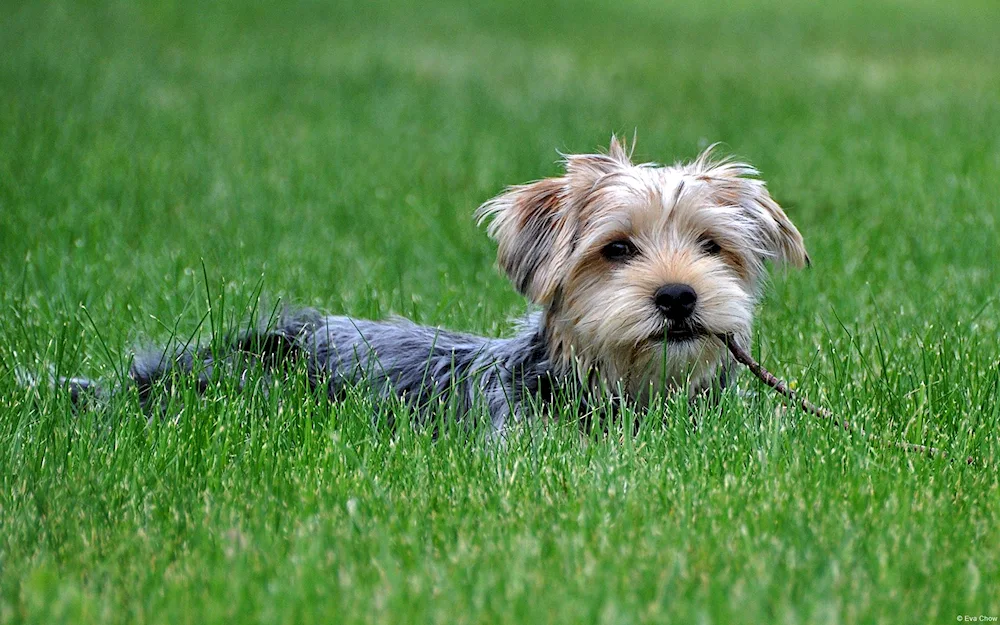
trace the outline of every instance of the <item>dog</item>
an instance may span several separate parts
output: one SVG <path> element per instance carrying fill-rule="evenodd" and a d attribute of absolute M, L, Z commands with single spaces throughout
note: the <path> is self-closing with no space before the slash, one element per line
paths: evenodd
<path fill-rule="evenodd" d="M 304 360 L 309 384 L 334 400 L 360 384 L 370 390 L 377 402 L 400 401 L 424 416 L 445 403 L 460 417 L 484 413 L 497 433 L 561 398 L 574 397 L 581 415 L 600 405 L 647 406 L 654 397 L 679 392 L 695 397 L 725 385 L 731 365 L 725 339 L 747 346 L 769 262 L 804 267 L 810 262 L 801 234 L 770 195 L 754 167 L 732 159 L 715 159 L 712 146 L 691 162 L 665 166 L 633 163 L 624 143 L 613 136 L 607 153 L 564 155 L 562 175 L 508 188 L 479 207 L 475 215 L 497 245 L 498 266 L 533 306 L 510 338 L 489 338 L 418 325 L 401 318 L 378 322 L 323 314 L 311 309 L 286 311 L 273 323 L 229 340 L 224 349 L 177 347 L 137 353 L 124 386 L 135 387 L 143 404 L 151 407 L 179 375 L 193 376 L 201 391 L 222 375 L 246 377 L 252 362 L 271 372 L 281 363 Z M 99 383 L 85 378 L 65 379 L 74 400 L 109 394 Z"/>

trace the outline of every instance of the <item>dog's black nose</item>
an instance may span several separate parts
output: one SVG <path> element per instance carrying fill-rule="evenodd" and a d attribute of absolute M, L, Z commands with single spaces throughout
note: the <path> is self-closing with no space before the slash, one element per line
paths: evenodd
<path fill-rule="evenodd" d="M 693 288 L 685 284 L 675 283 L 665 285 L 659 288 L 654 295 L 654 302 L 664 316 L 671 320 L 678 321 L 686 319 L 694 312 L 697 299 L 697 295 Z"/>

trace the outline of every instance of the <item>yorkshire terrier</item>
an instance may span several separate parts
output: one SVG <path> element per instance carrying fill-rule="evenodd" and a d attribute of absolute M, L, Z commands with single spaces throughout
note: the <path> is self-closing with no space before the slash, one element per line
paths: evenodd
<path fill-rule="evenodd" d="M 496 432 L 563 397 L 576 397 L 582 406 L 627 404 L 640 409 L 658 395 L 678 391 L 693 397 L 724 385 L 730 363 L 725 337 L 747 347 L 768 261 L 801 267 L 810 263 L 801 234 L 769 194 L 753 166 L 730 159 L 715 160 L 711 147 L 692 162 L 664 167 L 649 163 L 633 164 L 623 144 L 613 136 L 607 154 L 568 155 L 563 175 L 509 188 L 481 206 L 475 214 L 498 245 L 498 263 L 517 289 L 539 309 L 526 315 L 511 338 L 488 338 L 422 326 L 400 319 L 376 322 L 301 310 L 283 313 L 276 323 L 232 339 L 225 349 L 179 348 L 136 354 L 126 380 L 148 407 L 179 374 L 192 375 L 202 390 L 214 379 L 235 374 L 243 381 L 252 362 L 270 369 L 293 358 L 304 362 L 310 384 L 332 398 L 342 397 L 349 388 L 364 385 L 381 404 L 398 399 L 424 416 L 441 404 L 454 406 L 459 415 L 487 414 Z M 82 378 L 65 379 L 74 399 L 107 394 L 95 382 Z"/>

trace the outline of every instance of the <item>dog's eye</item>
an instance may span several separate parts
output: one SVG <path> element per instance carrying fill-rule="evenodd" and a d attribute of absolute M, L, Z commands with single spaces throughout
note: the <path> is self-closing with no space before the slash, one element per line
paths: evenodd
<path fill-rule="evenodd" d="M 638 252 L 635 246 L 629 240 L 617 240 L 605 245 L 602 249 L 602 255 L 608 260 L 618 262 L 626 261 L 636 255 Z"/>
<path fill-rule="evenodd" d="M 705 253 L 711 255 L 715 255 L 719 254 L 722 250 L 721 246 L 717 242 L 712 239 L 708 238 L 703 238 L 700 243 L 702 248 Z"/>

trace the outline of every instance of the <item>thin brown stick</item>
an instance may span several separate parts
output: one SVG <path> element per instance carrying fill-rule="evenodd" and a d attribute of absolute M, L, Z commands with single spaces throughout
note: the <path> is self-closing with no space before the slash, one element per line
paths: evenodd
<path fill-rule="evenodd" d="M 852 432 L 858 432 L 848 422 L 838 419 L 833 412 L 825 408 L 816 406 L 790 389 L 784 382 L 769 372 L 760 364 L 745 350 L 734 341 L 730 335 L 718 335 L 718 337 L 727 347 L 736 360 L 747 367 L 760 380 L 806 412 L 822 419 L 830 421 L 839 428 Z M 896 446 L 907 451 L 921 453 L 931 456 L 946 456 L 946 452 L 934 447 L 905 442 L 895 442 Z M 967 464 L 974 464 L 974 458 L 970 456 L 965 460 Z"/>

